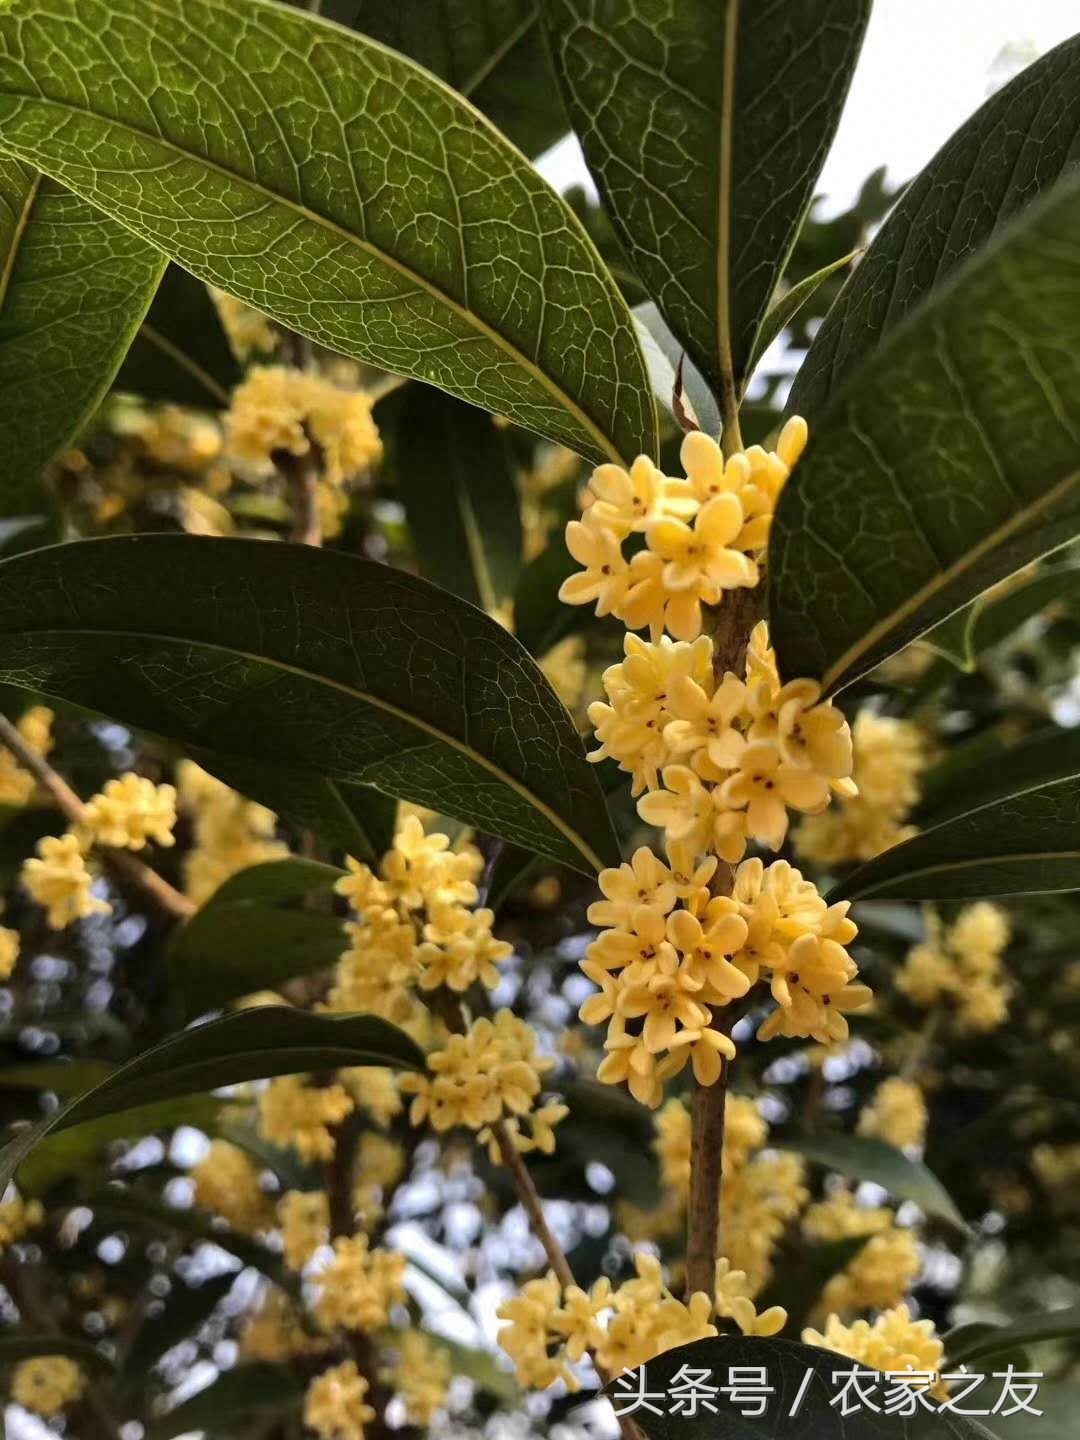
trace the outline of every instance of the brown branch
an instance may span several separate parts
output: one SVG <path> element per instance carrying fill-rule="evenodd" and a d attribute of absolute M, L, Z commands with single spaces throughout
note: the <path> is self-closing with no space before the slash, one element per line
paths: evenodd
<path fill-rule="evenodd" d="M 284 452 L 275 452 L 275 463 L 286 484 L 289 496 L 291 523 L 288 538 L 293 542 L 318 547 L 322 544 L 322 531 L 318 499 L 318 487 L 320 464 L 317 449 L 312 442 L 307 452 L 299 456 Z"/>
<path fill-rule="evenodd" d="M 39 753 L 29 746 L 15 726 L 4 716 L 0 714 L 0 742 L 10 750 L 67 819 L 74 825 L 81 823 L 85 815 L 85 807 L 81 799 L 62 776 Z M 179 919 L 188 919 L 197 909 L 191 901 L 148 865 L 130 852 L 99 846 L 100 853 L 108 866 L 116 875 L 144 893 L 165 912 Z"/>

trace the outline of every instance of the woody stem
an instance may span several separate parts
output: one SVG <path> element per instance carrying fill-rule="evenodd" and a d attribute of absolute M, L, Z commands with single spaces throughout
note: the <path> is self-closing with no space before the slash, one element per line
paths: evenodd
<path fill-rule="evenodd" d="M 4 716 L 0 714 L 0 743 L 11 751 L 19 762 L 34 778 L 42 790 L 47 793 L 64 816 L 74 825 L 80 824 L 85 814 L 85 806 L 80 798 L 67 782 L 39 753 L 29 746 L 15 726 Z M 129 852 L 102 847 L 101 852 L 107 864 L 119 877 L 140 890 L 168 914 L 180 919 L 188 919 L 196 908 L 188 899 L 148 865 Z"/>

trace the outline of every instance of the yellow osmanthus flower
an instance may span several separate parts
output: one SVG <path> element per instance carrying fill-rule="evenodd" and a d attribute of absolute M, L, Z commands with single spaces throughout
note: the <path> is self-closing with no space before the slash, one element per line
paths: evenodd
<path fill-rule="evenodd" d="M 366 1401 L 368 1382 L 359 1372 L 356 1363 L 350 1360 L 327 1369 L 310 1382 L 305 1399 L 304 1424 L 323 1440 L 364 1440 L 364 1427 L 377 1413 Z"/>
<path fill-rule="evenodd" d="M 334 1139 L 329 1127 L 342 1121 L 353 1109 L 353 1099 L 340 1083 L 319 1087 L 309 1085 L 298 1076 L 284 1076 L 270 1081 L 258 1098 L 258 1130 L 264 1139 L 274 1144 L 293 1147 L 306 1160 L 328 1161 L 334 1152 Z"/>
<path fill-rule="evenodd" d="M 916 1084 L 899 1077 L 885 1079 L 877 1088 L 870 1102 L 861 1112 L 857 1126 L 858 1134 L 882 1140 L 898 1148 L 921 1147 L 925 1140 L 928 1119 L 926 1105 L 921 1089 Z"/>
<path fill-rule="evenodd" d="M 857 967 L 846 949 L 857 933 L 844 901 L 828 908 L 814 886 L 783 860 L 765 868 L 758 859 L 746 860 L 735 873 L 733 896 L 711 896 L 706 883 L 692 887 L 647 849 L 640 849 L 628 864 L 602 872 L 599 882 L 604 899 L 589 907 L 589 922 L 606 927 L 589 946 L 581 969 L 600 989 L 581 1006 L 580 1017 L 588 1026 L 607 1022 L 606 1057 L 597 1072 L 603 1083 L 626 1083 L 637 1100 L 655 1108 L 662 1098 L 664 1082 L 690 1062 L 700 1084 L 715 1084 L 723 1058 L 732 1059 L 736 1050 L 727 1032 L 716 1024 L 716 1011 L 745 996 L 757 981 L 768 978 L 778 1008 L 760 1027 L 763 1039 L 778 1034 L 833 1040 L 847 1035 L 846 1012 L 868 1004 L 870 991 L 855 982 Z M 711 872 L 707 864 L 700 873 L 706 880 Z"/>
<path fill-rule="evenodd" d="M 685 1302 L 675 1297 L 665 1284 L 659 1259 L 643 1252 L 635 1256 L 636 1277 L 613 1290 L 608 1279 L 597 1280 L 588 1293 L 576 1286 L 564 1291 L 553 1273 L 525 1284 L 519 1294 L 502 1304 L 497 1316 L 506 1323 L 499 1333 L 499 1344 L 514 1362 L 517 1376 L 523 1384 L 542 1389 L 560 1381 L 571 1391 L 580 1387 L 571 1366 L 590 1351 L 602 1367 L 615 1374 L 637 1366 L 678 1345 L 717 1334 L 711 1299 L 702 1291 Z"/>
<path fill-rule="evenodd" d="M 321 1191 L 287 1191 L 277 1204 L 277 1220 L 281 1232 L 283 1253 L 286 1264 L 295 1271 L 301 1271 L 319 1249 L 329 1243 L 329 1204 L 326 1192 Z"/>
<path fill-rule="evenodd" d="M 417 949 L 416 958 L 421 967 L 418 984 L 422 991 L 443 986 L 462 993 L 476 982 L 493 989 L 498 983 L 497 964 L 514 953 L 512 945 L 495 939 L 492 933 L 493 911 L 489 909 L 468 910 L 459 905 L 435 903 L 429 910 L 430 918 L 423 931 L 424 943 Z"/>
<path fill-rule="evenodd" d="M 52 1419 L 80 1400 L 85 1390 L 85 1377 L 77 1364 L 64 1356 L 35 1356 L 18 1364 L 13 1375 L 11 1385 L 11 1398 L 18 1405 L 45 1419 Z"/>
<path fill-rule="evenodd" d="M 895 1305 L 902 1299 L 921 1270 L 922 1262 L 918 1240 L 911 1230 L 896 1226 L 894 1212 L 884 1207 L 859 1207 L 850 1191 L 843 1190 L 810 1207 L 803 1218 L 803 1230 L 808 1238 L 819 1243 L 866 1237 L 866 1243 L 840 1272 L 830 1279 L 822 1292 L 820 1307 L 824 1313 L 884 1308 Z"/>
<path fill-rule="evenodd" d="M 387 1067 L 349 1067 L 338 1072 L 338 1079 L 351 1094 L 357 1106 L 369 1116 L 373 1123 L 384 1129 L 388 1128 L 393 1120 L 402 1110 L 403 1104 L 396 1073 Z"/>
<path fill-rule="evenodd" d="M 956 1026 L 961 1032 L 984 1033 L 998 1028 L 1007 1018 L 1011 987 L 1002 965 L 1002 956 L 1010 937 L 1007 913 L 990 902 L 980 901 L 961 910 L 954 923 L 947 928 L 933 911 L 924 912 L 928 937 L 910 950 L 897 976 L 896 987 L 916 1005 L 927 1007 L 945 1002 L 954 1010 Z"/>
<path fill-rule="evenodd" d="M 648 643 L 628 635 L 625 661 L 603 674 L 609 703 L 596 702 L 588 712 L 602 745 L 593 758 L 613 758 L 632 775 L 635 790 L 649 787 L 638 803 L 640 817 L 664 830 L 667 843 L 678 842 L 696 854 L 711 852 L 734 864 L 743 857 L 749 839 L 779 850 L 787 834 L 789 808 L 808 815 L 824 811 L 834 795 L 853 796 L 851 734 L 841 711 L 822 698 L 817 682 L 797 679 L 781 686 L 763 621 L 755 629 L 743 679 L 729 671 L 718 679 L 712 671 L 713 642 L 704 636 L 692 644 Z"/>
<path fill-rule="evenodd" d="M 406 1263 L 404 1255 L 381 1249 L 371 1249 L 368 1236 L 362 1234 L 334 1239 L 332 1257 L 315 1278 L 318 1294 L 311 1311 L 319 1325 L 325 1331 L 336 1329 L 371 1331 L 388 1324 L 391 1308 L 405 1301 L 404 1278 Z"/>
<path fill-rule="evenodd" d="M 60 930 L 77 920 L 97 914 L 109 914 L 112 907 L 105 901 L 92 895 L 93 878 L 87 864 L 79 836 L 70 831 L 60 836 L 45 836 L 37 843 L 37 856 L 28 858 L 22 865 L 21 882 L 33 900 L 46 909 L 46 920 L 50 928 Z"/>
<path fill-rule="evenodd" d="M 0 746 L 0 805 L 24 806 L 33 798 L 36 788 L 36 781 L 30 773 L 19 765 L 11 751 Z M 52 733 L 53 712 L 44 706 L 34 706 L 25 711 L 17 721 L 16 727 L 21 737 L 31 749 L 41 756 L 47 755 L 52 747 Z"/>
<path fill-rule="evenodd" d="M 395 1338 L 396 1358 L 394 1364 L 386 1369 L 385 1378 L 404 1403 L 407 1423 L 414 1426 L 427 1427 L 445 1406 L 452 1374 L 450 1355 L 417 1330 L 408 1330 Z"/>
<path fill-rule="evenodd" d="M 245 1152 L 227 1141 L 217 1139 L 212 1141 L 205 1157 L 192 1167 L 191 1174 L 194 1184 L 194 1199 L 198 1206 L 222 1217 L 233 1229 L 247 1233 L 253 1233 L 270 1228 L 273 1220 L 273 1207 L 269 1197 L 261 1188 L 258 1169 Z"/>
<path fill-rule="evenodd" d="M 147 778 L 130 772 L 107 781 L 102 791 L 87 801 L 78 831 L 87 841 L 119 849 L 142 850 L 149 840 L 166 848 L 174 844 L 173 829 L 176 823 L 176 788 L 169 784 L 156 785 Z"/>
<path fill-rule="evenodd" d="M 583 520 L 568 523 L 565 541 L 574 559 L 584 568 L 561 586 L 560 599 L 571 604 L 595 603 L 598 615 L 614 614 L 632 630 L 648 628 L 654 641 L 665 631 L 677 639 L 690 642 L 702 633 L 702 605 L 717 605 L 726 590 L 757 585 L 760 574 L 758 560 L 766 545 L 776 500 L 806 442 L 806 423 L 795 416 L 783 428 L 774 453 L 757 446 L 725 458 L 717 442 L 699 430 L 686 436 L 679 453 L 685 477 L 668 478 L 646 456 L 639 456 L 628 471 L 609 463 L 594 470 L 586 493 Z M 643 535 L 645 545 L 627 561 L 622 548 L 630 535 Z"/>
<path fill-rule="evenodd" d="M 26 1200 L 15 1194 L 10 1200 L 0 1202 L 0 1251 L 19 1241 L 29 1230 L 41 1224 L 44 1219 L 44 1209 L 38 1200 Z"/>
<path fill-rule="evenodd" d="M 491 1020 L 484 1016 L 474 1021 L 466 1033 L 449 1035 L 443 1045 L 428 1054 L 428 1075 L 405 1074 L 400 1081 L 402 1091 L 413 1096 L 409 1117 L 414 1126 L 427 1122 L 439 1133 L 460 1126 L 478 1131 L 482 1142 L 490 1141 L 489 1127 L 501 1120 L 511 1121 L 511 1134 L 519 1152 L 542 1148 L 549 1154 L 554 1145 L 550 1127 L 565 1115 L 565 1106 L 535 1106 L 542 1089 L 542 1078 L 555 1062 L 537 1053 L 535 1031 L 508 1010 L 499 1010 Z"/>
<path fill-rule="evenodd" d="M 734 1319 L 743 1335 L 768 1337 L 778 1334 L 787 1322 L 787 1312 L 781 1306 L 772 1306 L 759 1312 L 754 1304 L 752 1283 L 744 1271 L 734 1269 L 728 1259 L 722 1257 L 717 1260 L 716 1275 L 716 1296 L 715 1311 L 719 1317 Z"/>
<path fill-rule="evenodd" d="M 0 927 L 0 982 L 5 982 L 11 978 L 19 957 L 21 941 L 19 931 L 5 927 Z"/>
<path fill-rule="evenodd" d="M 940 1399 L 946 1398 L 947 1391 L 939 1378 L 945 1349 L 930 1320 L 914 1320 L 907 1305 L 900 1305 L 881 1314 L 872 1324 L 862 1318 L 846 1326 L 836 1314 L 829 1315 L 823 1332 L 808 1328 L 801 1335 L 805 1343 L 845 1356 L 871 1369 L 893 1374 L 902 1380 L 910 1371 L 912 1382 L 918 1384 L 917 1377 L 934 1376 L 934 1381 L 928 1388 Z"/>
<path fill-rule="evenodd" d="M 177 768 L 176 777 L 180 807 L 193 818 L 194 844 L 184 860 L 185 893 L 197 905 L 201 905 L 231 876 L 255 864 L 288 857 L 288 846 L 274 838 L 276 818 L 267 808 L 244 798 L 192 762 L 184 759 Z"/>
<path fill-rule="evenodd" d="M 372 414 L 372 398 L 361 389 L 343 389 L 322 376 L 280 366 L 253 367 L 233 395 L 226 421 L 229 452 L 235 460 L 248 466 L 255 475 L 269 475 L 274 469 L 274 455 L 279 452 L 294 456 L 308 455 L 314 443 L 319 449 L 322 475 L 333 486 L 340 486 L 371 468 L 382 456 L 382 444 Z"/>
<path fill-rule="evenodd" d="M 915 828 L 906 822 L 920 795 L 919 781 L 929 759 L 925 734 L 910 721 L 878 715 L 866 709 L 859 712 L 852 727 L 853 775 L 859 794 L 841 798 L 824 813 L 804 819 L 793 837 L 799 857 L 825 866 L 868 860 L 915 834 Z"/>

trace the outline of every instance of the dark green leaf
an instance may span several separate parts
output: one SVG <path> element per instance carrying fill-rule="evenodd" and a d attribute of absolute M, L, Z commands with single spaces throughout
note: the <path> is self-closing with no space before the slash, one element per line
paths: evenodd
<path fill-rule="evenodd" d="M 998 737 L 995 751 L 974 742 L 968 746 L 967 764 L 962 767 L 954 766 L 949 783 L 943 787 L 940 781 L 922 802 L 917 813 L 920 825 L 925 829 L 1028 790 L 1080 773 L 1080 732 L 1052 726 L 1005 746 Z M 994 754 L 994 763 L 987 764 L 988 754 Z"/>
<path fill-rule="evenodd" d="M 773 301 L 762 322 L 756 337 L 747 367 L 747 373 L 752 374 L 767 350 L 791 323 L 824 282 L 841 269 L 850 264 L 858 252 L 851 252 L 810 274 L 788 288 Z"/>
<path fill-rule="evenodd" d="M 262 1362 L 242 1365 L 221 1374 L 218 1379 L 173 1409 L 162 1419 L 150 1425 L 146 1432 L 146 1440 L 169 1440 L 194 1432 L 235 1433 L 235 1426 L 256 1415 L 265 1412 L 286 1414 L 298 1410 L 305 1394 L 305 1383 L 285 1368 Z"/>
<path fill-rule="evenodd" d="M 1009 1349 L 1061 1338 L 1075 1338 L 1080 1336 L 1080 1307 L 1075 1305 L 1036 1315 L 1029 1315 L 1000 1326 L 982 1326 L 978 1334 L 946 1336 L 946 1352 L 951 1365 L 968 1364 L 998 1355 Z"/>
<path fill-rule="evenodd" d="M 36 0 L 16 0 L 0 13 L 0 129 L 5 150 L 62 181 L 195 273 L 303 335 L 355 359 L 428 382 L 602 461 L 656 450 L 654 409 L 629 312 L 570 209 L 479 112 L 414 63 L 323 19 L 259 0 L 209 0 L 182 6 L 138 0 L 62 0 L 44 14 Z M 159 84 L 168 88 L 167 107 L 152 100 Z"/>
<path fill-rule="evenodd" d="M 773 638 L 783 675 L 819 677 L 830 692 L 847 684 L 1007 575 L 1074 538 L 1079 523 L 1075 492 L 1080 475 L 1080 388 L 1076 383 L 1075 353 L 1080 344 L 1080 181 L 1078 175 L 1029 208 L 961 269 L 871 356 L 818 426 L 778 507 L 770 547 L 770 608 Z"/>
<path fill-rule="evenodd" d="M 1044 570 L 999 598 L 988 597 L 973 611 L 968 638 L 969 653 L 974 658 L 1000 644 L 1011 636 L 1030 619 L 1051 607 L 1069 610 L 1080 596 L 1080 566 L 1057 566 Z"/>
<path fill-rule="evenodd" d="M 157 251 L 75 195 L 16 160 L 0 156 L 0 449 L 4 462 L 0 513 L 13 516 L 30 509 L 40 500 L 39 480 L 43 466 L 71 440 L 105 395 L 157 287 L 165 262 Z"/>
<path fill-rule="evenodd" d="M 530 653 L 539 658 L 583 621 L 581 608 L 567 605 L 559 600 L 558 593 L 563 581 L 579 568 L 566 546 L 563 536 L 559 534 L 521 571 L 514 594 L 514 632 Z"/>
<path fill-rule="evenodd" d="M 308 895 L 328 892 L 343 872 L 332 866 L 291 859 L 250 867 L 224 883 L 190 921 L 176 932 L 169 949 L 170 980 L 186 1019 L 220 1007 L 232 999 L 263 989 L 275 989 L 287 980 L 331 967 L 339 959 L 346 945 L 340 918 L 320 910 L 283 908 L 286 902 Z"/>
<path fill-rule="evenodd" d="M 493 123 L 528 155 L 535 156 L 555 142 L 570 128 L 551 73 L 533 0 L 361 0 L 355 28 L 418 61 L 471 100 Z"/>
<path fill-rule="evenodd" d="M 26 1194 L 43 1196 L 72 1178 L 82 1178 L 100 1168 L 102 1158 L 111 1146 L 121 1141 L 132 1141 L 186 1124 L 207 1131 L 214 1131 L 223 1101 L 211 1096 L 198 1096 L 137 1105 L 118 1114 L 106 1115 L 71 1129 L 46 1135 L 19 1166 L 19 1186 Z M 6 1151 L 0 1149 L 0 1168 Z"/>
<path fill-rule="evenodd" d="M 211 1277 L 197 1286 L 189 1286 L 178 1278 L 174 1278 L 173 1287 L 165 1299 L 159 1312 L 146 1318 L 136 1333 L 124 1360 L 123 1369 L 130 1381 L 145 1381 L 146 1375 L 168 1350 L 185 1339 L 204 1323 L 235 1283 L 236 1272 Z"/>
<path fill-rule="evenodd" d="M 383 794 L 368 785 L 352 784 L 313 773 L 309 774 L 278 763 L 263 764 L 246 757 L 226 756 L 202 749 L 194 757 L 198 763 L 234 789 L 270 808 L 282 819 L 313 832 L 329 844 L 369 864 L 376 865 L 392 844 L 398 804 L 392 796 Z"/>
<path fill-rule="evenodd" d="M 817 333 L 791 393 L 788 410 L 815 422 L 846 377 L 854 378 L 883 336 L 906 316 L 964 260 L 982 247 L 997 229 L 1077 163 L 1080 126 L 1080 37 L 1074 37 L 1039 59 L 989 99 L 945 144 L 900 199 Z"/>
<path fill-rule="evenodd" d="M 176 265 L 169 265 L 149 311 L 116 378 L 115 387 L 150 400 L 217 409 L 229 404 L 229 393 L 240 379 L 240 369 L 206 285 Z"/>
<path fill-rule="evenodd" d="M 830 900 L 897 897 L 909 900 L 964 900 L 982 897 L 1063 892 L 1080 888 L 1080 766 L 1076 758 L 1078 735 L 1063 737 L 1051 755 L 1040 741 L 1021 755 L 1021 768 L 1032 771 L 1013 780 L 1004 760 L 986 780 L 985 789 L 993 798 L 977 807 L 936 824 L 858 868 L 830 893 Z M 1057 779 L 1038 784 L 1039 768 L 1057 762 Z"/>
<path fill-rule="evenodd" d="M 521 565 L 522 529 L 514 461 L 506 432 L 495 425 L 492 417 L 428 387 L 411 387 L 399 412 L 396 476 L 421 574 L 492 615 L 511 591 Z"/>
<path fill-rule="evenodd" d="M 981 1423 L 958 1415 L 917 1408 L 913 1416 L 883 1412 L 884 1391 L 897 1382 L 860 1365 L 865 1389 L 882 1413 L 875 1413 L 865 1406 L 842 1417 L 834 1401 L 845 1382 L 832 1376 L 850 1373 L 855 1363 L 846 1357 L 790 1340 L 754 1338 L 734 1334 L 692 1342 L 662 1353 L 645 1366 L 645 1388 L 655 1396 L 650 1409 L 636 1409 L 632 1418 L 647 1440 L 834 1440 L 972 1440 L 993 1440 Z M 727 1386 L 729 1369 L 764 1370 L 771 1391 L 761 1417 L 752 1414 L 754 1408 L 723 1394 L 708 1397 L 717 1410 L 714 1414 L 700 1406 L 692 1419 L 685 1409 L 669 1399 L 681 1367 L 686 1367 L 682 1380 L 693 1371 L 709 1372 L 705 1383 Z M 613 1381 L 604 1391 L 610 1395 L 629 1394 L 632 1400 L 640 1386 L 635 1378 Z"/>
<path fill-rule="evenodd" d="M 834 0 L 824 24 L 819 0 L 788 0 L 783 4 L 740 5 L 737 0 L 683 0 L 677 5 L 628 0 L 544 0 L 543 9 L 556 66 L 575 130 L 630 259 L 671 327 L 718 395 L 727 371 L 741 384 L 757 334 L 809 202 L 839 118 L 870 10 L 869 0 Z"/>
<path fill-rule="evenodd" d="M 390 1023 L 371 1015 L 334 1016 L 310 1014 L 285 1007 L 270 1006 L 237 1012 L 175 1035 L 115 1070 L 105 1081 L 71 1101 L 68 1105 L 18 1133 L 0 1152 L 0 1185 L 6 1185 L 29 1154 L 47 1135 L 124 1111 L 251 1080 L 281 1075 L 364 1065 L 422 1068 L 423 1056 L 412 1040 Z"/>
<path fill-rule="evenodd" d="M 495 620 L 417 577 L 338 552 L 254 541 L 151 535 L 90 541 L 38 551 L 0 563 L 0 677 L 85 706 L 185 744 L 212 747 L 217 754 L 318 770 L 331 779 L 364 784 L 438 810 L 581 869 L 614 862 L 616 846 L 597 780 L 567 711 L 527 653 Z"/>
<path fill-rule="evenodd" d="M 196 1209 L 178 1209 L 131 1187 L 109 1186 L 85 1196 L 83 1202 L 92 1209 L 97 1220 L 107 1225 L 143 1226 L 183 1236 L 193 1241 L 210 1243 L 233 1255 L 243 1265 L 257 1270 L 285 1290 L 299 1293 L 299 1277 L 285 1266 L 280 1256 L 256 1240 L 221 1225 Z"/>
<path fill-rule="evenodd" d="M 115 1368 L 112 1361 L 91 1343 L 57 1334 L 29 1334 L 5 1332 L 0 1338 L 0 1366 L 12 1365 L 27 1359 L 43 1356 L 61 1355 L 76 1361 L 80 1366 L 98 1374 L 110 1375 Z"/>
<path fill-rule="evenodd" d="M 966 1223 L 939 1179 L 920 1161 L 911 1159 L 901 1151 L 879 1140 L 857 1136 L 835 1135 L 807 1138 L 786 1138 L 770 1142 L 840 1174 L 878 1184 L 895 1199 L 911 1201 L 928 1215 L 945 1221 L 961 1230 L 966 1230 Z"/>

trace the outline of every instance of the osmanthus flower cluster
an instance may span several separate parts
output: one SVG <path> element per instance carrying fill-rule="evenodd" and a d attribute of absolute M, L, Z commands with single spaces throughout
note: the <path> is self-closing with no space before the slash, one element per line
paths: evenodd
<path fill-rule="evenodd" d="M 559 597 L 568 604 L 595 603 L 597 615 L 614 615 L 631 630 L 648 629 L 656 641 L 664 631 L 685 642 L 695 639 L 702 631 L 702 606 L 717 606 L 725 591 L 758 584 L 758 558 L 766 546 L 776 501 L 806 443 L 806 423 L 795 416 L 784 427 L 774 452 L 756 446 L 725 458 L 717 442 L 700 430 L 685 436 L 680 455 L 684 477 L 668 478 L 646 457 L 640 455 L 628 471 L 614 464 L 599 465 L 588 482 L 583 520 L 570 522 L 566 534 L 567 547 L 584 571 L 564 581 Z M 628 559 L 623 550 L 631 536 L 641 536 L 645 544 Z"/>
<path fill-rule="evenodd" d="M 716 1316 L 733 1316 L 746 1334 L 775 1334 L 786 1321 L 786 1313 L 776 1307 L 759 1315 L 751 1301 L 740 1293 L 740 1278 L 718 1267 L 718 1301 L 699 1291 L 683 1301 L 669 1289 L 660 1260 L 653 1254 L 639 1251 L 634 1257 L 635 1277 L 614 1288 L 606 1277 L 596 1281 L 588 1292 L 576 1286 L 563 1288 L 553 1273 L 526 1283 L 518 1294 L 501 1306 L 497 1316 L 506 1323 L 499 1333 L 499 1344 L 514 1362 L 518 1379 L 524 1384 L 541 1390 L 561 1381 L 571 1392 L 581 1387 L 573 1366 L 590 1353 L 603 1374 L 619 1375 L 674 1347 L 719 1334 Z"/>
<path fill-rule="evenodd" d="M 873 1323 L 861 1318 L 847 1326 L 836 1314 L 830 1315 L 823 1331 L 807 1328 L 801 1333 L 805 1343 L 845 1356 L 870 1369 L 885 1373 L 904 1375 L 910 1372 L 912 1386 L 919 1388 L 919 1380 L 938 1399 L 947 1399 L 948 1391 L 940 1376 L 945 1349 L 932 1321 L 914 1319 L 906 1303 L 884 1311 Z"/>
<path fill-rule="evenodd" d="M 45 908 L 47 924 L 57 930 L 89 915 L 110 913 L 108 902 L 92 894 L 93 875 L 86 860 L 95 846 L 141 852 L 150 841 L 160 846 L 172 846 L 176 814 L 176 789 L 170 784 L 156 784 L 149 779 L 130 772 L 108 781 L 101 792 L 87 801 L 80 822 L 60 836 L 47 836 L 38 842 L 36 855 L 24 861 L 21 877 L 23 885 L 32 898 Z"/>
<path fill-rule="evenodd" d="M 46 1420 L 56 1418 L 80 1400 L 85 1392 L 86 1380 L 80 1367 L 68 1357 L 57 1355 L 41 1355 L 27 1359 L 17 1364 L 12 1377 L 10 1394 L 14 1403 Z"/>
<path fill-rule="evenodd" d="M 951 925 L 945 925 L 935 911 L 925 910 L 926 939 L 910 949 L 896 979 L 897 988 L 915 1005 L 926 1008 L 942 1005 L 961 1033 L 987 1033 L 1001 1026 L 1006 1020 L 1012 988 L 1001 961 L 1010 937 L 1009 918 L 1003 909 L 985 900 L 963 908 Z"/>
<path fill-rule="evenodd" d="M 887 1207 L 860 1205 L 849 1190 L 841 1190 L 810 1206 L 803 1217 L 802 1227 L 806 1237 L 817 1245 L 864 1238 L 866 1242 L 840 1272 L 830 1278 L 821 1294 L 819 1308 L 822 1314 L 833 1312 L 848 1313 L 894 1306 L 906 1295 L 922 1268 L 921 1249 L 912 1229 L 897 1225 L 895 1213 Z"/>
<path fill-rule="evenodd" d="M 194 904 L 201 905 L 229 878 L 252 865 L 286 858 L 289 852 L 287 844 L 275 838 L 276 818 L 272 811 L 240 795 L 193 762 L 185 759 L 177 766 L 176 777 L 179 810 L 190 818 L 194 841 L 184 858 L 183 867 L 185 893 Z"/>
<path fill-rule="evenodd" d="M 865 1137 L 878 1138 L 899 1149 L 915 1148 L 920 1150 L 925 1140 L 928 1118 L 925 1099 L 919 1085 L 898 1076 L 885 1079 L 876 1089 L 869 1103 L 860 1113 L 857 1125 L 857 1133 Z"/>
<path fill-rule="evenodd" d="M 695 854 L 711 852 L 733 864 L 742 858 L 751 839 L 775 851 L 782 846 L 788 830 L 788 808 L 811 815 L 825 809 L 834 795 L 853 796 L 851 734 L 843 714 L 833 704 L 820 702 L 820 686 L 807 679 L 780 684 L 764 621 L 759 623 L 751 636 L 744 677 L 714 674 L 714 646 L 706 635 L 688 643 L 663 637 L 652 643 L 627 635 L 624 660 L 603 673 L 606 702 L 594 702 L 588 713 L 601 746 L 589 757 L 595 760 L 610 758 L 631 775 L 634 794 L 646 791 L 637 804 L 642 819 L 664 830 L 667 841 Z"/>
<path fill-rule="evenodd" d="M 604 1058 L 597 1075 L 604 1083 L 626 1083 L 637 1100 L 655 1109 L 662 1097 L 664 1083 L 691 1062 L 698 1082 L 709 1086 L 719 1078 L 722 1060 L 734 1058 L 735 1046 L 722 1022 L 723 1011 L 765 980 L 778 1006 L 763 1023 L 758 1034 L 812 1038 L 827 1043 L 847 1036 L 846 1013 L 868 1004 L 871 992 L 856 981 L 857 967 L 846 948 L 858 933 L 844 901 L 828 907 L 813 885 L 785 861 L 746 860 L 735 872 L 732 895 L 713 896 L 708 884 L 717 863 L 714 856 L 692 870 L 678 863 L 690 850 L 675 850 L 670 865 L 642 846 L 628 863 L 602 872 L 598 882 L 605 898 L 589 906 L 589 922 L 603 928 L 588 948 L 581 969 L 600 989 L 581 1006 L 580 1018 L 587 1024 L 609 1023 Z"/>

